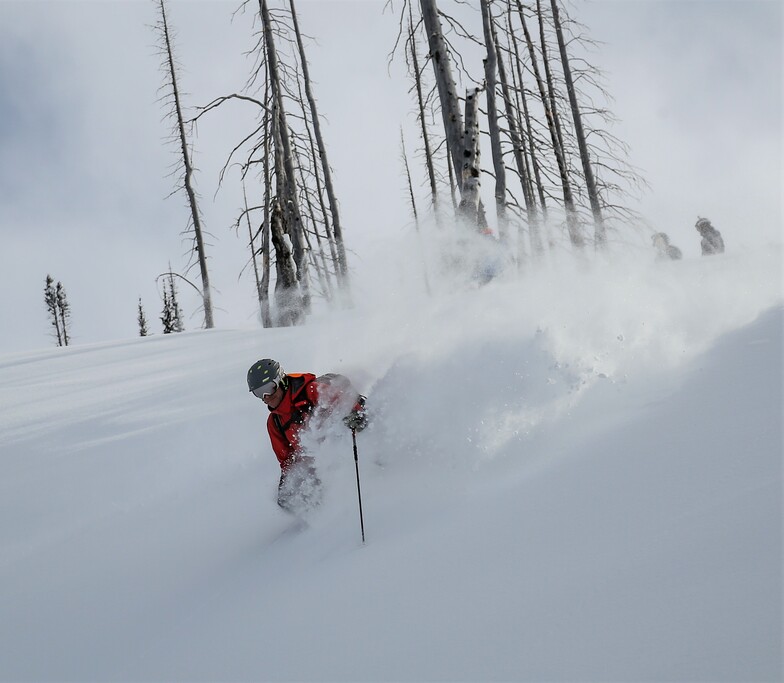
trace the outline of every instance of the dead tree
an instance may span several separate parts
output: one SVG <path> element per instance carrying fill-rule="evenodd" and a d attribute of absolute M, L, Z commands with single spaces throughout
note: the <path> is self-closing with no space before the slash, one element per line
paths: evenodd
<path fill-rule="evenodd" d="M 302 292 L 296 296 L 292 291 L 287 295 L 288 305 L 292 308 L 288 312 L 293 323 L 301 322 L 310 309 L 310 289 L 308 275 L 308 267 L 301 215 L 298 202 L 292 149 L 286 112 L 277 52 L 267 0 L 259 0 L 260 13 L 264 36 L 265 48 L 272 94 L 275 164 L 277 183 L 278 205 L 286 227 L 285 231 L 292 243 L 292 254 L 296 268 L 296 279 Z"/>
<path fill-rule="evenodd" d="M 165 0 L 159 0 L 160 18 L 157 27 L 162 42 L 161 50 L 165 58 L 164 67 L 167 79 L 163 87 L 167 92 L 166 97 L 171 99 L 171 109 L 169 116 L 173 117 L 176 134 L 180 147 L 183 173 L 182 180 L 190 211 L 190 222 L 193 232 L 194 245 L 192 252 L 196 257 L 199 267 L 202 287 L 200 292 L 204 311 L 204 326 L 209 329 L 214 327 L 211 293 L 202 226 L 193 179 L 194 170 L 191 160 L 177 78 L 176 67 L 172 47 L 172 40 L 167 19 Z"/>
<path fill-rule="evenodd" d="M 560 18 L 557 0 L 551 0 L 552 17 L 558 42 L 559 49 L 575 132 L 588 195 L 594 222 L 594 237 L 596 246 L 602 247 L 606 241 L 606 232 L 595 179 L 588 151 L 580 110 L 578 103 Z"/>
<path fill-rule="evenodd" d="M 289 0 L 292 20 L 299 53 L 305 91 L 310 110 L 312 126 L 318 150 L 318 157 L 320 161 L 324 184 L 328 197 L 332 220 L 332 229 L 338 253 L 337 267 L 339 284 L 344 288 L 348 286 L 348 268 L 341 221 L 339 215 L 338 204 L 332 181 L 331 172 L 321 128 L 316 102 L 312 91 L 307 60 L 293 0 Z"/>
<path fill-rule="evenodd" d="M 302 312 L 301 307 L 301 299 L 296 288 L 289 284 L 296 281 L 296 267 L 292 253 L 291 241 L 284 228 L 284 212 L 277 198 L 273 200 L 270 218 L 270 229 L 271 239 L 276 255 L 276 270 L 275 297 L 277 313 L 277 324 L 281 326 L 289 326 L 297 324 L 301 321 Z"/>
<path fill-rule="evenodd" d="M 299 206 L 296 177 L 288 118 L 286 111 L 283 67 L 279 61 L 275 41 L 275 28 L 277 24 L 272 18 L 265 0 L 258 0 L 258 15 L 263 28 L 257 47 L 259 66 L 251 76 L 246 90 L 264 73 L 264 102 L 248 94 L 235 93 L 217 98 L 199 110 L 194 122 L 228 102 L 235 101 L 253 104 L 260 112 L 263 121 L 233 148 L 220 174 L 220 185 L 224 181 L 226 170 L 231 166 L 234 155 L 246 147 L 250 147 L 247 157 L 241 165 L 243 180 L 251 170 L 261 165 L 264 199 L 261 206 L 252 206 L 242 211 L 234 226 L 237 230 L 246 213 L 263 210 L 262 237 L 268 235 L 275 253 L 276 278 L 275 287 L 276 312 L 274 318 L 267 321 L 262 313 L 262 324 L 292 325 L 303 323 L 310 306 L 310 293 L 307 252 Z M 257 289 L 262 309 L 267 305 L 271 266 L 269 244 L 262 244 L 262 285 Z M 256 248 L 253 241 L 250 246 L 253 252 Z"/>
<path fill-rule="evenodd" d="M 324 241 L 318 229 L 319 218 L 315 203 L 322 198 L 320 184 L 313 192 L 308 186 L 303 168 L 298 159 L 296 166 L 298 172 L 300 193 L 300 205 L 303 210 L 303 233 L 309 256 L 311 266 L 315 269 L 322 296 L 329 302 L 334 299 L 334 293 L 332 281 L 332 274 L 329 270 L 324 245 Z M 340 284 L 338 259 L 334 261 L 336 268 L 336 275 Z M 312 238 L 315 238 L 316 248 L 314 247 Z M 318 200 L 313 196 L 319 194 Z M 320 208 L 324 208 L 323 201 Z"/>
<path fill-rule="evenodd" d="M 493 17 L 487 0 L 483 0 L 483 24 L 485 28 L 485 43 L 492 44 L 501 88 L 501 97 L 504 107 L 512 155 L 522 189 L 530 243 L 533 253 L 538 257 L 543 251 L 540 221 L 531 169 L 531 165 L 538 185 L 539 175 L 533 143 L 530 120 L 527 108 L 524 87 L 515 83 L 515 68 L 511 68 L 512 76 L 511 84 L 507 74 L 505 60 L 502 53 L 496 23 Z M 516 68 L 522 82 L 520 59 L 507 50 L 509 60 L 511 65 Z M 521 233 L 518 240 L 518 262 L 522 264 L 524 253 L 524 241 Z M 491 105 L 488 100 L 488 117 L 492 131 Z M 507 4 L 507 19 L 511 7 Z M 528 135 L 528 145 L 525 139 L 526 130 Z M 528 156 L 529 150 L 532 164 L 530 164 Z M 522 112 L 519 103 L 522 99 Z M 513 35 L 512 31 L 507 29 L 508 33 Z"/>
<path fill-rule="evenodd" d="M 320 171 L 321 165 L 314 162 L 318 159 L 326 159 L 326 150 L 323 155 L 317 152 L 314 131 L 309 119 L 302 91 L 302 79 L 298 79 L 299 94 L 298 99 L 302 106 L 306 141 L 306 146 L 303 151 L 305 156 L 298 154 L 298 166 L 300 181 L 300 193 L 308 207 L 312 226 L 311 233 L 315 238 L 319 252 L 320 266 L 315 254 L 311 251 L 311 260 L 317 269 L 319 278 L 323 283 L 322 289 L 328 301 L 333 301 L 332 273 L 329 268 L 324 247 L 325 241 L 330 252 L 330 256 L 338 286 L 345 298 L 350 294 L 347 267 L 344 278 L 341 274 L 341 262 L 340 251 L 332 221 L 339 215 L 334 190 L 328 190 L 322 181 Z M 306 168 L 308 160 L 312 161 L 312 183 L 308 182 Z M 327 204 L 335 203 L 335 211 L 328 211 Z M 309 233 L 306 229 L 304 234 L 311 249 Z M 325 236 L 322 238 L 319 225 L 323 226 Z M 342 263 L 346 265 L 344 245 Z M 340 243 L 343 243 L 341 231 Z M 325 191 L 328 197 L 325 202 Z M 310 110 L 315 114 L 315 108 Z"/>
<path fill-rule="evenodd" d="M 501 135 L 496 100 L 497 79 L 496 75 L 499 70 L 499 63 L 489 0 L 480 0 L 484 36 L 487 55 L 484 60 L 488 127 L 491 143 L 491 149 L 495 179 L 495 186 L 494 191 L 499 238 L 505 243 L 508 239 L 508 225 L 506 211 L 506 174 L 501 141 Z M 530 203 L 526 192 L 526 204 Z"/>
<path fill-rule="evenodd" d="M 264 327 L 270 327 L 269 305 L 267 292 L 263 291 L 261 278 L 259 272 L 258 256 L 259 252 L 255 246 L 255 236 L 251 222 L 244 180 L 243 181 L 243 188 L 244 216 L 248 230 L 249 246 L 251 253 L 251 261 L 253 269 L 256 291 L 259 307 L 260 318 Z"/>
<path fill-rule="evenodd" d="M 320 119 L 313 91 L 294 2 L 288 2 L 288 9 L 273 9 L 267 0 L 258 0 L 258 17 L 261 28 L 254 50 L 257 63 L 242 92 L 220 97 L 200 109 L 197 119 L 230 101 L 251 104 L 259 111 L 259 125 L 243 137 L 230 153 L 221 173 L 221 182 L 235 155 L 246 155 L 240 165 L 243 180 L 256 176 L 262 185 L 263 201 L 250 201 L 234 225 L 238 228 L 247 215 L 263 212 L 260 229 L 250 234 L 252 254 L 261 253 L 261 279 L 257 286 L 261 308 L 266 305 L 273 265 L 275 269 L 275 303 L 286 308 L 275 312 L 273 324 L 300 324 L 310 309 L 312 295 L 322 295 L 331 302 L 335 279 L 341 292 L 348 293 L 349 280 L 343 231 Z M 256 95 L 261 80 L 264 94 Z M 253 187 L 248 183 L 248 196 L 253 197 Z"/>
<path fill-rule="evenodd" d="M 593 215 L 594 230 L 593 241 L 598 247 L 606 242 L 607 216 L 631 216 L 618 199 L 623 183 L 643 185 L 617 153 L 624 147 L 602 124 L 612 121 L 607 109 L 598 105 L 593 88 L 598 86 L 597 70 L 575 50 L 590 46 L 591 41 L 574 32 L 576 23 L 566 16 L 556 0 L 536 0 L 533 7 L 523 6 L 522 0 L 482 0 L 478 3 L 484 35 L 483 43 L 446 13 L 439 12 L 436 0 L 418 0 L 422 15 L 421 25 L 426 30 L 436 87 L 428 93 L 423 91 L 415 43 L 415 26 L 411 4 L 404 4 L 409 13 L 407 32 L 401 19 L 399 36 L 408 35 L 406 57 L 413 75 L 420 121 L 424 121 L 425 104 L 436 90 L 444 126 L 447 167 L 461 196 L 458 215 L 483 221 L 482 205 L 477 188 L 482 172 L 494 176 L 499 234 L 505 238 L 506 212 L 521 216 L 519 247 L 523 247 L 522 231 L 526 224 L 533 254 L 543 253 L 542 225 L 548 232 L 548 203 L 563 206 L 568 240 L 577 250 L 585 246 L 584 226 Z M 466 71 L 452 36 L 483 44 L 486 51 L 484 80 L 486 92 L 486 119 L 492 154 L 492 169 L 482 169 L 478 162 L 477 119 L 471 120 L 473 108 L 469 93 L 462 113 L 454 76 Z M 518 175 L 523 196 L 518 201 L 516 187 L 509 187 L 509 172 Z M 533 38 L 528 26 L 529 17 L 538 24 L 538 36 Z M 501 4 L 506 18 L 505 26 L 500 13 L 493 10 Z M 504 159 L 514 159 L 507 169 Z M 426 158 L 431 160 L 433 155 L 426 149 Z M 433 174 L 429 173 L 433 193 Z M 513 22 L 513 7 L 518 18 Z"/>
<path fill-rule="evenodd" d="M 460 104 L 452 71 L 451 62 L 442 30 L 436 0 L 420 0 L 421 11 L 429 46 L 429 57 L 432 63 L 438 92 L 448 151 L 454 169 L 459 172 L 463 167 L 463 160 L 461 156 L 464 146 L 465 129 L 460 109 Z M 462 199 L 462 178 L 458 176 L 457 183 Z"/>
<path fill-rule="evenodd" d="M 480 186 L 481 167 L 480 154 L 479 111 L 479 94 L 481 89 L 477 87 L 467 91 L 465 101 L 465 129 L 462 150 L 463 162 L 461 168 L 460 186 L 462 187 L 462 195 L 458 213 L 468 225 L 486 227 L 481 207 Z"/>
<path fill-rule="evenodd" d="M 411 71 L 414 81 L 417 105 L 417 117 L 419 122 L 424 151 L 424 158 L 430 190 L 432 207 L 437 221 L 439 220 L 438 194 L 435 167 L 426 120 L 426 110 L 425 97 L 423 93 L 422 76 L 416 44 L 416 34 L 414 28 L 412 6 L 410 2 L 408 6 L 409 12 L 408 43 L 411 62 Z M 404 147 L 403 151 L 407 171 L 408 165 Z M 409 173 L 409 187 L 411 185 Z"/>
<path fill-rule="evenodd" d="M 534 67 L 543 108 L 545 109 L 554 154 L 557 162 L 563 196 L 568 234 L 572 245 L 578 248 L 584 247 L 584 238 L 582 233 L 569 175 L 559 114 L 556 105 L 556 91 L 548 55 L 544 21 L 541 6 L 541 0 L 537 0 L 537 10 L 540 39 L 540 46 L 545 73 L 545 83 L 538 73 L 538 67 Z M 530 56 L 533 64 L 537 63 L 536 55 L 526 26 L 525 33 Z M 523 8 L 520 0 L 516 0 L 521 20 L 525 26 Z"/>
<path fill-rule="evenodd" d="M 259 292 L 261 307 L 262 324 L 266 327 L 272 327 L 273 324 L 269 304 L 269 293 L 271 262 L 270 255 L 271 233 L 271 189 L 269 154 L 270 136 L 265 134 L 263 145 L 264 150 L 263 161 L 263 176 L 264 198 L 261 242 L 262 264 L 262 274 Z M 265 111 L 265 126 L 271 125 L 269 113 Z"/>
<path fill-rule="evenodd" d="M 418 213 L 407 155 L 402 126 L 400 131 L 401 139 L 401 155 L 407 180 L 407 184 L 417 238 L 417 247 L 422 262 L 423 278 L 426 292 L 429 296 L 431 292 L 427 269 L 427 263 L 422 242 Z"/>
<path fill-rule="evenodd" d="M 507 24 L 507 32 L 510 46 L 509 51 L 509 57 L 515 68 L 511 69 L 512 83 L 518 103 L 517 111 L 522 110 L 525 132 L 528 140 L 527 151 L 530 156 L 530 167 L 533 173 L 533 180 L 530 173 L 527 173 L 529 185 L 535 185 L 544 224 L 547 229 L 547 206 L 546 197 L 534 133 L 533 118 L 530 113 L 523 74 L 523 62 L 515 32 L 512 26 L 512 3 L 508 1 L 506 14 Z M 541 236 L 531 234 L 531 241 L 535 252 L 541 252 L 543 248 Z M 528 168 L 526 150 L 524 146 L 521 161 L 525 162 L 526 172 Z M 519 136 L 523 138 L 522 129 Z M 518 160 L 518 167 L 522 164 Z"/>

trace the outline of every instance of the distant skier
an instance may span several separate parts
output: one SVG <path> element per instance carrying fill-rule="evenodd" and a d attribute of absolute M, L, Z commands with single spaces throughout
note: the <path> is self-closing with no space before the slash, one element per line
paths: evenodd
<path fill-rule="evenodd" d="M 261 359 L 253 364 L 247 374 L 248 390 L 262 400 L 270 411 L 267 427 L 272 447 L 281 467 L 281 475 L 278 488 L 278 506 L 290 510 L 319 503 L 320 485 L 312 457 L 304 454 L 301 443 L 301 432 L 308 427 L 319 426 L 336 413 L 347 412 L 342 422 L 350 429 L 359 432 L 367 425 L 365 398 L 356 391 L 344 375 L 328 374 L 317 377 L 312 373 L 285 374 L 277 360 Z"/>
<path fill-rule="evenodd" d="M 653 245 L 657 250 L 657 260 L 678 260 L 682 259 L 682 253 L 680 249 L 670 243 L 669 237 L 666 233 L 660 232 L 652 235 L 652 241 Z"/>
<path fill-rule="evenodd" d="M 702 237 L 701 243 L 702 255 L 711 255 L 723 253 L 725 249 L 724 242 L 720 232 L 713 227 L 709 219 L 698 217 L 695 227 Z"/>

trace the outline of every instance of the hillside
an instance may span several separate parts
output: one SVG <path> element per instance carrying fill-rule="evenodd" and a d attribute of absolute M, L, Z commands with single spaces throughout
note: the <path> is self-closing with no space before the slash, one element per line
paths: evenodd
<path fill-rule="evenodd" d="M 0 680 L 647 680 L 777 680 L 781 678 L 782 328 L 779 251 L 677 263 L 558 267 L 480 288 L 445 286 L 427 298 L 413 275 L 365 286 L 355 308 L 296 329 L 203 331 L 0 356 Z M 301 529 L 274 504 L 278 467 L 265 438 L 265 409 L 243 386 L 248 365 L 262 355 L 278 358 L 288 371 L 345 372 L 369 395 L 375 421 L 358 437 L 367 543 L 361 546 L 350 436 L 338 427 L 321 436 L 317 457 L 327 496 Z"/>

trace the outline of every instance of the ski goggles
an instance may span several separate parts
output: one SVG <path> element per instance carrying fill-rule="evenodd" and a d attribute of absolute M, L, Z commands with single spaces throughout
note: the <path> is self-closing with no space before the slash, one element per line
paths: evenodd
<path fill-rule="evenodd" d="M 257 398 L 262 399 L 269 398 L 277 389 L 279 385 L 279 380 L 272 380 L 253 390 L 252 392 Z"/>

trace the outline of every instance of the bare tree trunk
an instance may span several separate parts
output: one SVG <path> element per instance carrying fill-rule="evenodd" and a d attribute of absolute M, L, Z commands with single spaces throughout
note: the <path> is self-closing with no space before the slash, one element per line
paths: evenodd
<path fill-rule="evenodd" d="M 495 178 L 495 199 L 499 238 L 504 243 L 508 243 L 508 221 L 506 213 L 506 173 L 503 156 L 496 103 L 496 72 L 503 69 L 497 57 L 497 43 L 489 4 L 489 0 L 481 0 L 481 9 L 485 42 L 487 54 L 484 62 L 488 125 Z M 505 79 L 502 75 L 502 85 L 505 85 Z M 526 192 L 526 204 L 528 199 Z"/>
<path fill-rule="evenodd" d="M 547 88 L 546 93 L 539 72 L 536 57 L 524 17 L 522 4 L 517 0 L 518 8 L 535 71 L 536 76 L 551 135 L 551 140 L 558 165 L 563 193 L 568 233 L 573 246 L 580 248 L 584 247 L 584 239 L 581 232 L 567 167 L 562 134 L 555 99 L 555 91 L 548 59 L 543 17 L 541 9 L 541 0 L 537 0 L 537 7 L 543 64 L 545 69 Z"/>
<path fill-rule="evenodd" d="M 255 244 L 255 237 L 251 223 L 244 180 L 242 185 L 245 214 L 249 237 L 249 244 L 254 274 L 254 280 L 256 287 L 256 292 L 260 311 L 260 315 L 263 321 L 263 310 L 261 290 L 261 285 L 257 260 L 257 252 Z"/>
<path fill-rule="evenodd" d="M 590 159 L 581 117 L 562 29 L 557 1 L 551 0 L 551 4 L 554 22 L 565 80 L 575 129 L 590 204 L 594 220 L 595 234 L 595 244 L 602 247 L 606 242 L 606 234 L 599 197 Z"/>
<path fill-rule="evenodd" d="M 447 165 L 451 200 L 453 206 L 453 210 L 457 213 L 459 204 L 455 192 L 457 186 L 456 171 L 455 171 L 451 154 L 448 152 L 446 156 L 447 160 Z"/>
<path fill-rule="evenodd" d="M 438 205 L 438 196 L 435 171 L 425 117 L 425 101 L 422 88 L 419 60 L 417 53 L 411 3 L 409 3 L 409 30 L 410 50 L 416 90 L 418 110 L 418 116 L 420 123 L 425 155 L 425 161 L 431 193 L 431 201 L 437 223 L 439 218 Z"/>
<path fill-rule="evenodd" d="M 463 168 L 463 160 L 461 156 L 464 147 L 463 140 L 465 130 L 460 110 L 460 105 L 452 72 L 450 59 L 442 31 L 436 0 L 420 0 L 423 20 L 428 37 L 430 55 L 433 65 L 441 108 L 448 150 L 455 172 Z M 462 198 L 462 179 L 458 176 L 457 181 Z"/>
<path fill-rule="evenodd" d="M 525 158 L 525 144 L 518 126 L 519 114 L 514 111 L 511 93 L 503 59 L 498 59 L 498 72 L 501 85 L 503 98 L 512 146 L 513 155 L 521 181 L 528 217 L 530 223 L 530 185 Z M 498 45 L 497 33 L 494 26 L 492 26 L 493 41 Z"/>
<path fill-rule="evenodd" d="M 260 288 L 261 314 L 262 324 L 265 328 L 274 326 L 270 308 L 269 295 L 269 288 L 271 271 L 270 254 L 271 213 L 270 209 L 271 197 L 270 146 L 270 142 L 274 128 L 270 110 L 265 108 L 263 126 L 265 131 L 263 139 L 264 152 L 263 157 L 264 189 L 264 200 L 262 230 L 262 274 Z M 265 88 L 268 100 L 270 86 L 268 73 Z"/>
<path fill-rule="evenodd" d="M 465 130 L 462 155 L 464 160 L 461 169 L 462 198 L 459 208 L 459 214 L 469 226 L 476 228 L 483 223 L 480 208 L 480 176 L 481 172 L 480 157 L 480 139 L 478 115 L 479 109 L 479 88 L 475 88 L 466 92 L 465 117 Z"/>
<path fill-rule="evenodd" d="M 310 158 L 314 161 L 313 174 L 316 186 L 316 193 L 322 220 L 333 266 L 339 286 L 341 282 L 340 265 L 336 243 L 330 223 L 329 213 L 324 198 L 324 193 L 318 166 L 315 162 L 317 155 L 313 136 L 303 104 L 303 117 L 308 139 Z M 317 223 L 312 205 L 310 208 L 313 219 L 314 229 L 320 249 L 323 251 L 320 234 L 318 232 Z M 307 187 L 304 178 L 304 173 L 300 167 L 303 189 Z M 302 96 L 300 83 L 300 102 L 304 103 Z M 331 281 L 329 290 L 332 291 Z"/>
<path fill-rule="evenodd" d="M 332 219 L 332 227 L 338 252 L 338 283 L 344 288 L 349 286 L 349 279 L 346 254 L 338 208 L 338 204 L 335 194 L 331 176 L 331 170 L 327 158 L 326 149 L 321 131 L 319 117 L 315 100 L 311 88 L 307 61 L 301 36 L 294 4 L 294 0 L 289 0 L 293 25 L 295 32 L 299 51 L 305 90 L 311 113 L 312 122 L 322 168 Z"/>
<path fill-rule="evenodd" d="M 331 302 L 333 298 L 332 287 L 328 269 L 327 270 L 323 249 L 319 248 L 318 255 L 313 248 L 309 231 L 304 228 L 303 234 L 307 248 L 310 264 L 316 270 L 316 276 L 322 291 L 327 301 Z M 308 204 L 308 209 L 312 211 L 312 205 Z M 314 229 L 313 233 L 318 237 L 318 233 Z M 311 212 L 311 219 L 315 218 Z M 320 257 L 321 263 L 318 262 Z"/>
<path fill-rule="evenodd" d="M 401 153 L 407 180 L 407 182 L 412 210 L 412 214 L 414 218 L 416 231 L 419 232 L 419 228 L 418 213 L 416 203 L 407 156 L 402 125 L 400 129 L 401 145 Z"/>
<path fill-rule="evenodd" d="M 311 257 L 311 264 L 315 267 L 317 276 L 327 301 L 331 302 L 334 297 L 333 286 L 329 271 L 326 264 L 326 260 L 315 214 L 314 208 L 309 196 L 301 165 L 298 164 L 305 208 L 313 226 L 313 233 L 315 237 L 318 248 L 318 257 L 313 249 L 308 230 L 303 223 L 303 232 Z M 336 262 L 336 275 L 339 286 L 340 280 L 339 265 Z M 322 263 L 317 262 L 319 257 Z"/>
<path fill-rule="evenodd" d="M 518 140 L 519 149 L 515 150 L 515 159 L 524 194 L 529 231 L 529 240 L 533 257 L 540 258 L 544 251 L 541 232 L 542 222 L 547 230 L 547 219 L 546 210 L 543 206 L 542 215 L 543 221 L 539 220 L 534 191 L 534 180 L 530 171 L 532 164 L 537 186 L 541 196 L 543 192 L 535 151 L 534 140 L 525 95 L 525 87 L 522 75 L 522 63 L 516 49 L 509 58 L 514 62 L 511 70 L 516 110 L 512 111 L 510 91 L 505 92 L 505 98 L 509 100 L 508 108 L 511 119 L 510 126 Z M 518 243 L 518 265 L 522 265 L 525 259 L 525 245 L 521 225 Z M 508 31 L 515 46 L 516 43 L 510 21 Z M 528 143 L 526 148 L 524 129 L 527 131 Z M 529 150 L 533 164 L 529 163 L 528 154 Z M 518 133 L 517 127 L 519 123 L 520 129 Z"/>
<path fill-rule="evenodd" d="M 301 294 L 298 294 L 300 310 L 300 315 L 292 315 L 294 322 L 299 323 L 310 308 L 310 299 L 306 250 L 304 242 L 303 229 L 296 193 L 293 157 L 286 118 L 276 50 L 267 0 L 259 0 L 261 17 L 272 88 L 273 101 L 277 130 L 275 140 L 276 154 L 280 163 L 276 163 L 276 176 L 278 180 L 278 203 L 283 202 L 281 218 L 285 226 L 285 231 L 291 238 L 294 260 L 296 267 L 296 278 L 301 288 Z M 291 290 L 286 305 L 294 305 L 295 298 Z"/>
<path fill-rule="evenodd" d="M 401 127 L 401 146 L 402 156 L 408 184 L 409 193 L 417 236 L 420 255 L 422 262 L 424 282 L 426 291 L 428 295 L 431 293 L 425 257 L 422 249 L 420 228 L 415 198 L 406 151 L 402 125 Z"/>
<path fill-rule="evenodd" d="M 287 326 L 301 323 L 304 315 L 304 309 L 297 274 L 303 272 L 298 268 L 291 243 L 287 220 L 290 214 L 281 206 L 281 202 L 290 203 L 290 183 L 293 183 L 293 176 L 288 176 L 285 170 L 284 147 L 281 141 L 281 125 L 286 123 L 281 118 L 276 103 L 273 107 L 271 118 L 273 137 L 273 153 L 275 164 L 276 195 L 272 203 L 272 214 L 270 219 L 271 237 L 276 256 L 276 272 L 275 299 L 278 311 L 278 321 L 280 325 Z M 296 226 L 298 233 L 303 228 L 299 220 Z"/>
<path fill-rule="evenodd" d="M 328 301 L 332 301 L 334 297 L 333 285 L 322 240 L 322 237 L 318 230 L 318 224 L 316 217 L 315 208 L 307 194 L 307 190 L 305 190 L 306 201 L 313 226 L 313 232 L 315 236 L 321 262 L 320 266 L 316 264 L 317 269 L 323 267 L 325 292 Z M 340 286 L 340 281 L 339 264 L 334 252 L 334 242 L 329 239 L 329 232 L 326 237 L 328 246 L 331 251 L 331 258 L 333 265 L 336 279 L 338 280 L 338 286 Z M 322 214 L 326 210 L 320 192 L 320 187 L 317 187 L 316 192 Z M 329 224 L 325 221 L 325 229 L 329 230 Z M 310 240 L 308 239 L 308 247 L 311 248 Z M 322 278 L 321 272 L 319 271 L 319 278 Z M 307 231 L 304 232 L 307 240 Z M 315 264 L 315 253 L 313 260 Z"/>
<path fill-rule="evenodd" d="M 271 219 L 271 237 L 276 255 L 276 273 L 275 296 L 278 324 L 282 326 L 291 326 L 299 323 L 302 315 L 301 301 L 296 283 L 295 264 L 284 227 L 283 214 L 279 201 L 275 199 L 272 206 Z"/>
<path fill-rule="evenodd" d="M 556 90 L 549 59 L 547 42 L 545 33 L 544 12 L 542 11 L 541 0 L 537 0 L 537 11 L 539 34 L 543 65 L 545 73 L 545 80 L 547 87 L 547 94 L 546 101 L 548 102 L 557 139 L 558 148 L 564 160 L 566 159 L 566 152 L 557 104 L 556 97 Z M 520 0 L 517 0 L 519 6 Z"/>
<path fill-rule="evenodd" d="M 172 91 L 184 169 L 184 184 L 190 207 L 201 279 L 205 326 L 208 330 L 214 327 L 211 294 L 201 222 L 200 213 L 198 209 L 197 200 L 192 181 L 193 171 L 187 141 L 178 87 L 164 0 L 159 0 L 164 40 Z"/>
<path fill-rule="evenodd" d="M 528 106 L 522 69 L 522 62 L 516 36 L 512 28 L 511 14 L 512 8 L 510 2 L 507 6 L 507 13 L 508 31 L 511 38 L 512 52 L 516 68 L 512 70 L 513 84 L 519 95 L 519 99 L 522 104 L 523 114 L 528 141 L 528 146 L 534 178 L 544 224 L 547 226 L 547 206 L 534 137 L 532 124 Z M 539 235 L 540 245 L 542 240 Z M 515 83 L 515 73 L 517 78 Z M 529 173 L 529 181 L 531 180 Z"/>

